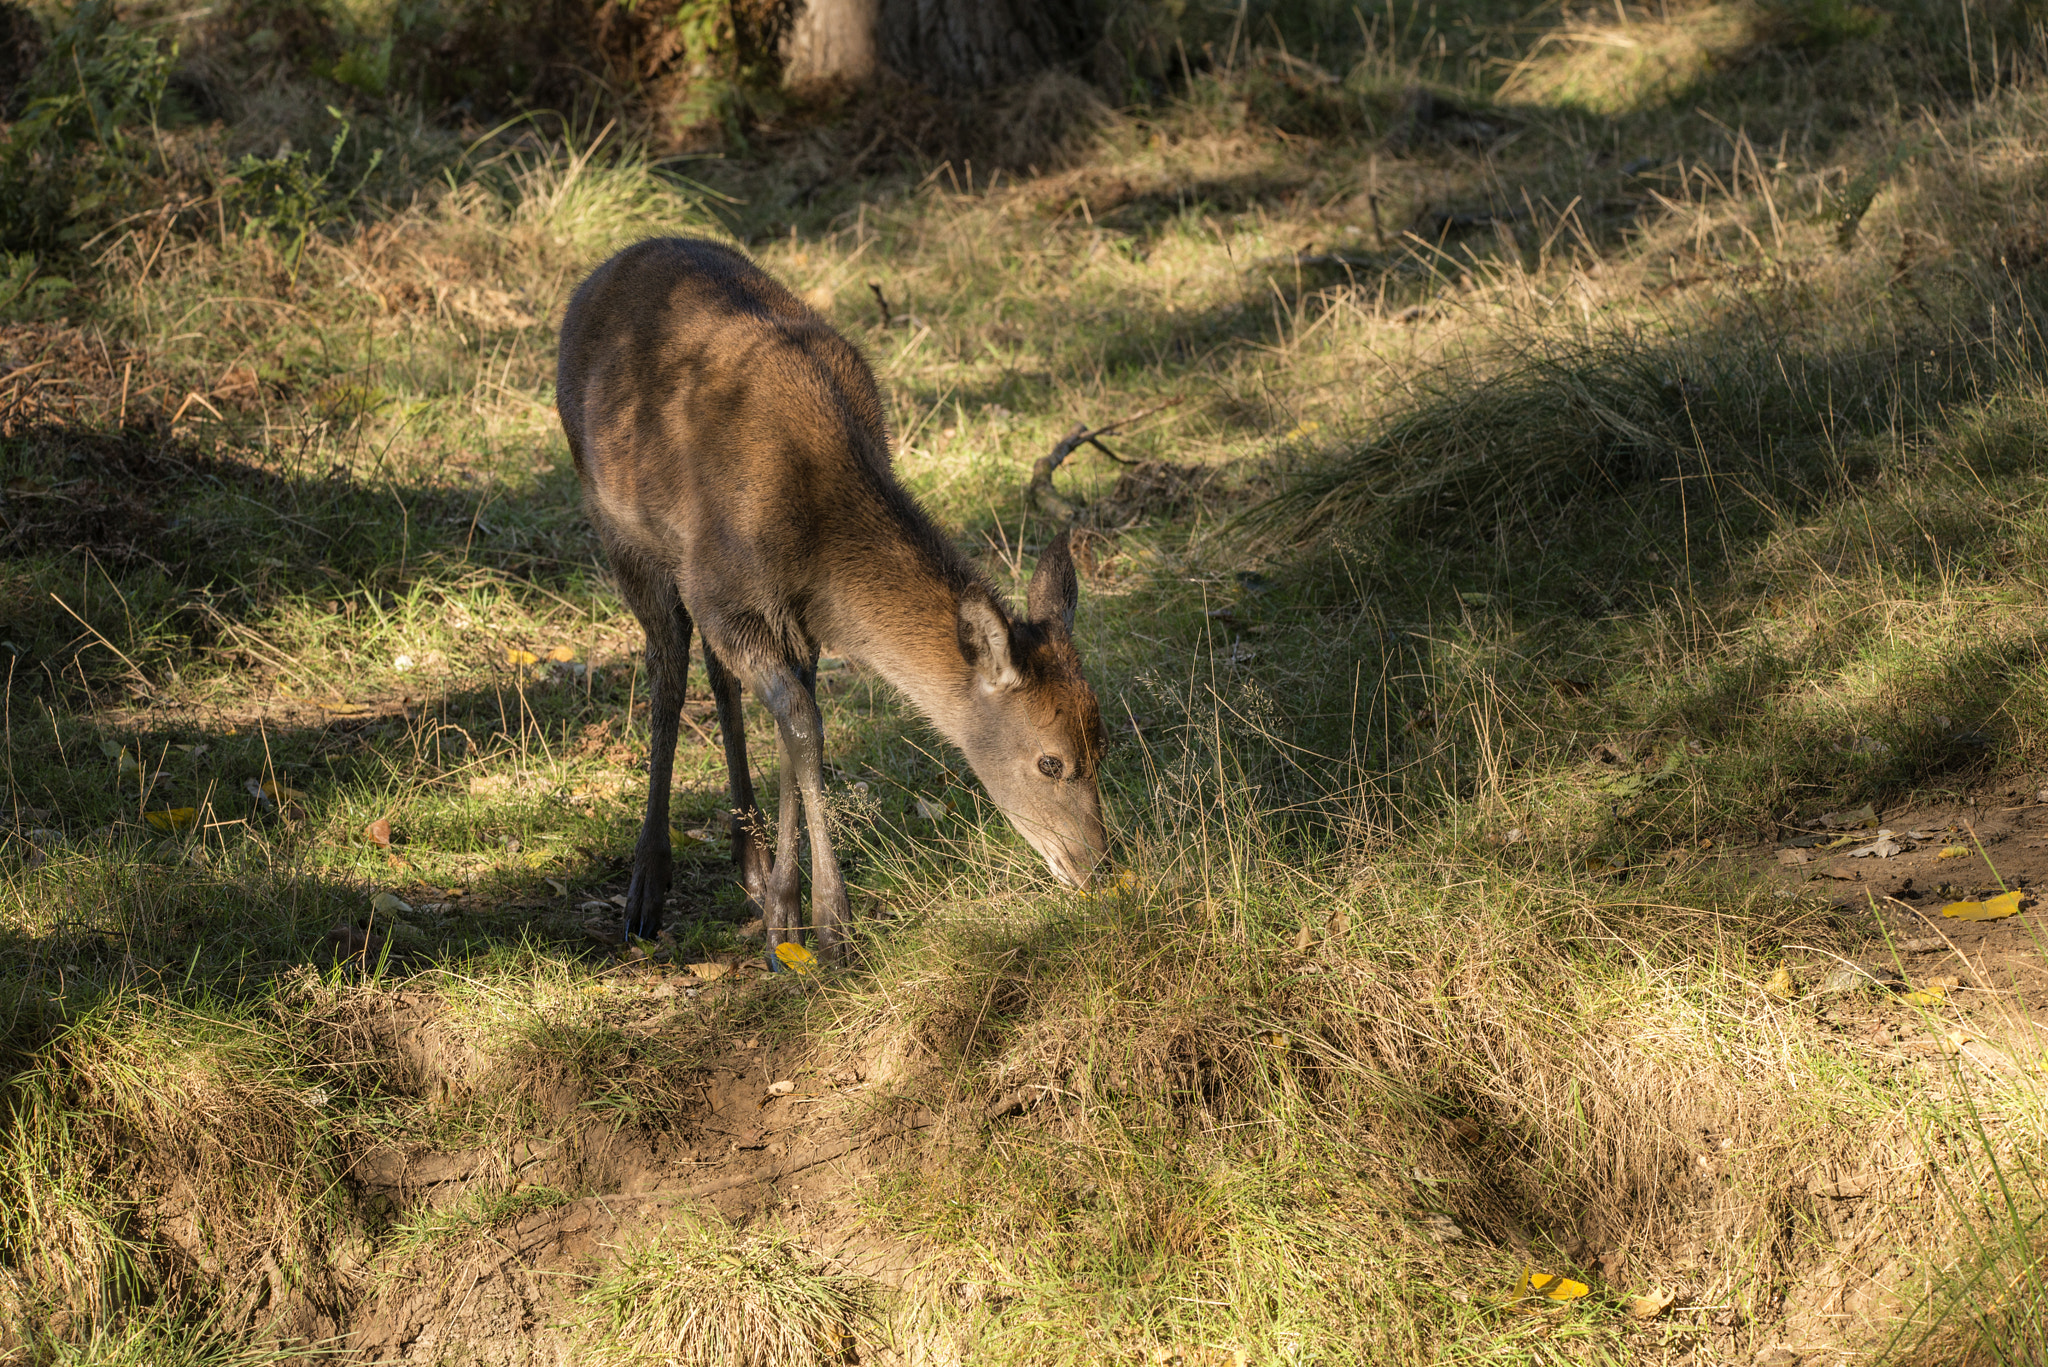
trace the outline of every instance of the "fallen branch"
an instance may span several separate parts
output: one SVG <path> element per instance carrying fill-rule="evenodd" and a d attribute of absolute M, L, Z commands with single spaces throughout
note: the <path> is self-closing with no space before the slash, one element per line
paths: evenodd
<path fill-rule="evenodd" d="M 1065 520 L 1072 520 L 1080 512 L 1079 507 L 1058 494 L 1052 486 L 1052 475 L 1069 456 L 1083 445 L 1092 446 L 1120 464 L 1131 465 L 1136 463 L 1119 456 L 1102 442 L 1100 438 L 1128 427 L 1149 416 L 1178 405 L 1183 400 L 1176 398 L 1127 417 L 1092 429 L 1079 422 L 1063 436 L 1046 455 L 1035 462 L 1025 492 L 1027 501 L 1048 515 Z"/>

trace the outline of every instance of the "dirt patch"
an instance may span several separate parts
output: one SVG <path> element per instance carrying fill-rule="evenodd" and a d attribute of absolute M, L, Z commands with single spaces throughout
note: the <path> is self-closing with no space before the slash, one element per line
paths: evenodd
<path fill-rule="evenodd" d="M 694 1070 L 682 1085 L 690 1101 L 654 1126 L 606 1115 L 586 1090 L 566 1081 L 541 1087 L 525 1128 L 467 1148 L 389 1140 L 356 1153 L 344 1178 L 368 1227 L 433 1229 L 432 1237 L 408 1241 L 392 1234 L 340 1256 L 351 1292 L 339 1304 L 311 1305 L 285 1291 L 265 1299 L 252 1317 L 280 1341 L 308 1340 L 320 1329 L 368 1362 L 574 1362 L 584 1312 L 576 1294 L 619 1248 L 654 1238 L 667 1225 L 713 1214 L 739 1228 L 771 1215 L 834 1266 L 900 1286 L 914 1260 L 859 1226 L 848 1195 L 878 1161 L 902 1163 L 943 1126 L 941 1115 L 891 1096 L 860 1059 L 827 1061 L 753 1036 Z M 341 1047 L 375 1052 L 390 1090 L 448 1107 L 495 1086 L 490 1061 L 451 1019 L 447 1003 L 430 992 L 401 992 L 336 1022 Z M 778 989 L 734 975 L 729 994 Z"/>
<path fill-rule="evenodd" d="M 1899 991 L 1953 977 L 1960 1010 L 1971 1021 L 2014 1013 L 2048 1029 L 2048 911 L 2041 891 L 2048 887 L 2048 790 L 2031 781 L 1992 785 L 1947 801 L 1827 814 L 1782 826 L 1778 840 L 1740 855 L 1758 875 L 1775 881 L 1785 893 L 1824 898 L 1851 915 L 1874 916 L 1882 932 L 1842 963 L 1819 973 L 1815 986 L 1839 992 L 1858 991 L 1866 979 Z M 2021 892 L 2018 914 L 1976 922 L 1943 915 L 1944 906 L 1994 897 L 2010 890 Z M 1845 970 L 1861 967 L 1867 978 L 1856 979 Z"/>

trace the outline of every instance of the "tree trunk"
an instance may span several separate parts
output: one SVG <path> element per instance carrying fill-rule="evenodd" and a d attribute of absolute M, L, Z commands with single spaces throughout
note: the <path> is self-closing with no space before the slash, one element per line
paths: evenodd
<path fill-rule="evenodd" d="M 952 95 L 971 94 L 1014 83 L 1080 54 L 1087 36 L 1083 0 L 801 0 L 783 48 L 784 80 L 792 86 L 821 85 L 865 86 L 888 74 Z"/>

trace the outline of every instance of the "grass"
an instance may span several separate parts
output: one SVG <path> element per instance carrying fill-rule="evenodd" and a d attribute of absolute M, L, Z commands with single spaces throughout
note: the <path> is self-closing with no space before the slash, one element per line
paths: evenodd
<path fill-rule="evenodd" d="M 680 1144 L 719 1061 L 749 1038 L 822 1071 L 856 1059 L 872 1092 L 822 1111 L 853 1129 L 922 1107 L 942 1139 L 886 1158 L 825 1203 L 641 1229 L 575 1268 L 557 1332 L 600 1359 L 827 1360 L 844 1350 L 1035 1362 L 1678 1362 L 1828 1346 L 1921 1363 L 2038 1359 L 2040 1073 L 1901 1061 L 1830 1015 L 1939 1038 L 1970 1021 L 1954 1007 L 1772 996 L 1772 971 L 1865 951 L 1874 919 L 1772 886 L 1721 854 L 1825 810 L 2035 788 L 2048 693 L 2041 657 L 2044 207 L 2029 168 L 2048 139 L 2048 85 L 2022 9 L 1784 5 L 1574 14 L 1277 11 L 1269 32 L 1190 15 L 1160 94 L 1072 130 L 1038 169 L 924 163 L 862 119 L 768 129 L 686 181 L 614 132 L 539 119 L 459 136 L 395 102 L 355 102 L 330 184 L 363 189 L 304 234 L 232 218 L 208 180 L 278 127 L 323 150 L 341 128 L 316 84 L 265 86 L 240 121 L 137 135 L 139 175 L 191 202 L 10 263 L 0 334 L 7 836 L 0 874 L 8 1074 L 0 1198 L 0 1350 L 22 1361 L 244 1361 L 292 1351 L 285 1312 L 347 1317 L 495 1248 L 518 1221 L 605 1196 L 588 1129 Z M 579 272 L 636 236 L 684 229 L 737 239 L 865 348 L 884 386 L 903 479 L 1011 585 L 1056 527 L 1024 497 L 1029 467 L 1065 430 L 1166 406 L 1108 442 L 1153 475 L 1084 450 L 1057 477 L 1089 522 L 1079 638 L 1118 745 L 1105 780 L 1124 880 L 1092 898 L 1055 892 L 952 755 L 866 674 L 828 662 L 819 685 L 865 962 L 805 993 L 763 983 L 697 997 L 585 935 L 623 881 L 645 781 L 638 630 L 606 583 L 552 411 L 552 323 Z M 677 774 L 673 963 L 753 955 L 717 831 L 723 764 L 688 726 Z M 372 1154 L 505 1153 L 527 1140 L 570 1155 L 536 1179 L 494 1175 L 450 1204 L 363 1178 Z M 920 1271 L 885 1290 L 832 1262 L 827 1237 L 855 1217 Z M 1538 1305 L 1514 1293 L 1526 1269 L 1580 1277 L 1586 1298 Z M 1820 1190 L 1860 1171 L 1892 1174 L 1866 1208 Z M 1674 1308 L 1639 1322 L 1627 1299 L 1657 1285 Z"/>
<path fill-rule="evenodd" d="M 664 1361 L 699 1367 L 727 1364 L 743 1367 L 788 1363 L 805 1366 L 843 1360 L 857 1330 L 875 1319 L 871 1290 L 857 1277 L 825 1271 L 799 1241 L 769 1230 L 741 1234 L 713 1223 L 669 1228 L 647 1243 L 620 1250 L 581 1298 L 596 1313 L 595 1360 L 625 1362 Z"/>

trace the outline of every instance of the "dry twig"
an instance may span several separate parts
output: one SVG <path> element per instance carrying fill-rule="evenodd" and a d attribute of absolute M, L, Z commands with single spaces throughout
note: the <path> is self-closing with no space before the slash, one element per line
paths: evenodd
<path fill-rule="evenodd" d="M 1079 507 L 1056 492 L 1051 483 L 1053 473 L 1072 453 L 1083 445 L 1091 445 L 1119 464 L 1130 465 L 1136 463 L 1119 456 L 1102 442 L 1100 438 L 1128 427 L 1154 414 L 1178 405 L 1183 400 L 1176 398 L 1091 430 L 1084 423 L 1077 423 L 1034 466 L 1025 490 L 1027 500 L 1047 515 L 1066 520 L 1072 520 L 1080 511 Z"/>

